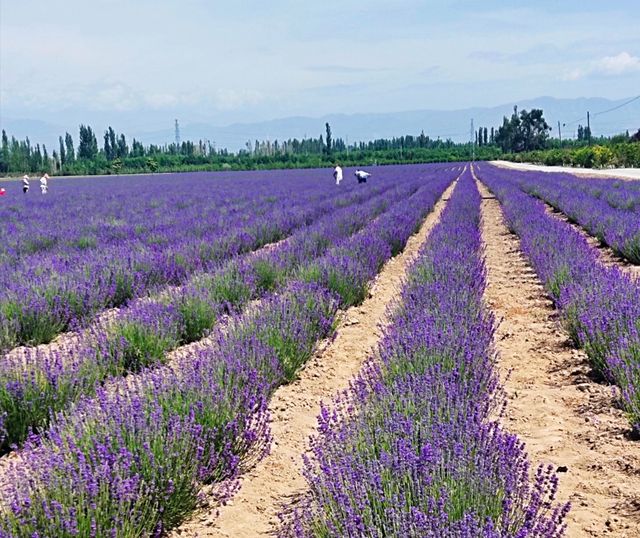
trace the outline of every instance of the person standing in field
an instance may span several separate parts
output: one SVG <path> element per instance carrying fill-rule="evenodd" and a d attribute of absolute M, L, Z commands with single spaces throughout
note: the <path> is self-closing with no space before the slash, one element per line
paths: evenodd
<path fill-rule="evenodd" d="M 336 181 L 336 185 L 340 186 L 339 185 L 343 178 L 343 173 L 342 169 L 339 164 L 336 164 L 333 174 Z"/>
<path fill-rule="evenodd" d="M 40 185 L 41 191 L 43 195 L 47 193 L 48 191 L 48 180 L 49 176 L 46 172 L 40 179 Z"/>
<path fill-rule="evenodd" d="M 29 179 L 28 175 L 24 175 L 22 179 L 22 186 L 23 192 L 24 194 L 28 193 L 30 185 L 29 183 Z"/>

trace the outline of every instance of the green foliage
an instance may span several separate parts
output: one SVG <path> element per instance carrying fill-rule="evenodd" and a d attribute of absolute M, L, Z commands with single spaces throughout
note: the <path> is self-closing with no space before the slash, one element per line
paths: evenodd
<path fill-rule="evenodd" d="M 329 156 L 331 155 L 333 150 L 332 143 L 332 132 L 329 124 L 328 121 L 325 125 L 326 133 L 326 146 L 325 153 Z"/>
<path fill-rule="evenodd" d="M 97 239 L 92 236 L 82 236 L 73 242 L 73 243 L 76 248 L 83 250 L 94 248 L 97 246 Z"/>
<path fill-rule="evenodd" d="M 111 166 L 111 170 L 114 174 L 118 174 L 122 170 L 123 164 L 122 160 L 120 158 L 116 158 L 112 161 Z"/>
<path fill-rule="evenodd" d="M 502 159 L 518 162 L 530 162 L 538 164 L 553 165 L 575 166 L 585 168 L 632 167 L 640 167 L 640 142 L 625 142 L 613 144 L 607 144 L 607 140 L 599 139 L 598 144 L 591 146 L 570 146 L 561 148 L 555 148 L 544 151 L 535 151 L 504 155 Z"/>
<path fill-rule="evenodd" d="M 283 272 L 267 259 L 260 258 L 256 258 L 251 264 L 256 280 L 256 285 L 258 289 L 265 292 L 274 290 L 278 284 L 284 277 Z"/>
<path fill-rule="evenodd" d="M 10 300 L 0 304 L 0 310 L 2 313 L 2 317 L 14 321 L 19 329 L 16 338 L 20 341 L 35 345 L 52 342 L 53 338 L 65 329 L 65 324 L 58 319 L 51 311 L 21 304 L 17 301 Z"/>
<path fill-rule="evenodd" d="M 91 127 L 89 126 L 80 125 L 79 132 L 78 159 L 85 159 L 89 161 L 95 159 L 98 154 L 98 146 L 96 137 Z"/>
<path fill-rule="evenodd" d="M 145 162 L 145 164 L 149 171 L 153 172 L 157 171 L 159 166 L 156 160 L 150 157 L 148 157 Z"/>
<path fill-rule="evenodd" d="M 118 371 L 113 372 L 114 375 L 120 375 L 124 372 L 136 372 L 147 366 L 163 362 L 168 351 L 178 346 L 179 338 L 179 328 L 175 326 L 174 330 L 168 330 L 165 326 L 162 331 L 158 331 L 157 327 L 132 320 L 125 320 L 113 324 L 109 329 L 108 341 L 102 352 L 112 355 L 113 358 L 106 362 L 110 364 L 118 364 Z"/>
<path fill-rule="evenodd" d="M 231 262 L 221 271 L 215 273 L 201 275 L 194 286 L 210 299 L 211 303 L 218 304 L 222 303 L 226 304 L 228 310 L 234 310 L 242 307 L 252 298 L 254 294 L 251 287 L 241 273 L 242 269 L 237 263 Z"/>
<path fill-rule="evenodd" d="M 498 130 L 495 136 L 495 142 L 501 147 L 504 152 L 512 152 L 517 153 L 525 151 L 530 151 L 544 149 L 548 138 L 548 133 L 551 129 L 544 118 L 542 109 L 533 109 L 530 111 L 522 110 L 519 115 L 516 107 L 514 107 L 514 112 L 510 119 L 503 117 L 503 124 Z"/>
<path fill-rule="evenodd" d="M 177 306 L 182 322 L 182 330 L 180 336 L 181 343 L 185 344 L 197 341 L 204 337 L 217 321 L 220 313 L 213 303 L 196 294 L 184 294 L 179 302 Z"/>

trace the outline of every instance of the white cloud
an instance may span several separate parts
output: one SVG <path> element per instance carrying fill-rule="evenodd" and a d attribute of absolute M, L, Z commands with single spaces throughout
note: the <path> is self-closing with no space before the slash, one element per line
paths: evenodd
<path fill-rule="evenodd" d="M 563 74 L 562 79 L 568 81 L 572 81 L 577 80 L 584 77 L 586 73 L 587 72 L 583 69 L 579 68 L 575 68 Z"/>
<path fill-rule="evenodd" d="M 615 76 L 631 73 L 640 72 L 640 58 L 632 55 L 625 51 L 613 56 L 607 56 L 594 61 L 587 66 L 572 69 L 564 74 L 563 79 L 571 81 L 580 79 L 590 75 Z"/>
<path fill-rule="evenodd" d="M 622 52 L 615 56 L 611 56 L 605 57 L 598 61 L 596 65 L 596 70 L 603 74 L 614 75 L 640 71 L 640 58 L 636 56 L 632 56 L 627 52 Z"/>

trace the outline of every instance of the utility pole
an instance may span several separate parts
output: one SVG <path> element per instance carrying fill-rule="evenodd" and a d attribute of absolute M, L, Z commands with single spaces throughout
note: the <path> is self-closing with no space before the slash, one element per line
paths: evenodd
<path fill-rule="evenodd" d="M 559 119 L 558 121 L 558 129 L 559 137 L 560 147 L 562 147 L 562 142 L 561 127 Z"/>
<path fill-rule="evenodd" d="M 180 133 L 178 119 L 175 119 L 175 142 L 178 152 L 180 148 Z"/>
<path fill-rule="evenodd" d="M 591 138 L 590 119 L 590 114 L 588 110 L 587 112 L 587 126 L 588 134 L 587 132 L 588 138 L 588 144 L 590 147 L 591 143 Z"/>

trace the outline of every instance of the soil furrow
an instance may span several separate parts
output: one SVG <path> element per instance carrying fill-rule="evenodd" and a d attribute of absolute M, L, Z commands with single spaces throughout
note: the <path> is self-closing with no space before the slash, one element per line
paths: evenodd
<path fill-rule="evenodd" d="M 269 455 L 248 472 L 241 480 L 240 490 L 225 507 L 210 506 L 201 510 L 191 519 L 173 532 L 171 536 L 204 537 L 246 537 L 273 536 L 277 531 L 279 522 L 278 515 L 284 504 L 306 490 L 302 473 L 302 454 L 308 449 L 308 439 L 315 432 L 321 401 L 327 402 L 338 392 L 345 389 L 360 369 L 366 358 L 371 355 L 381 335 L 381 327 L 386 321 L 387 309 L 400 290 L 408 266 L 415 258 L 420 247 L 436 223 L 454 187 L 455 181 L 444 193 L 417 233 L 410 238 L 403 252 L 387 262 L 373 283 L 369 296 L 360 306 L 350 308 L 341 315 L 335 340 L 324 344 L 301 372 L 297 380 L 278 389 L 272 398 L 269 407 L 272 418 L 271 425 L 274 441 Z"/>
<path fill-rule="evenodd" d="M 572 348 L 567 334 L 562 328 L 557 314 L 536 275 L 521 252 L 519 239 L 506 228 L 499 202 L 490 197 L 483 200 L 482 209 L 483 221 L 482 226 L 488 276 L 486 299 L 500 323 L 495 338 L 499 359 L 499 367 L 504 379 L 509 402 L 503 421 L 507 429 L 519 435 L 524 442 L 533 463 L 553 464 L 557 469 L 560 481 L 559 500 L 571 500 L 572 508 L 568 520 L 568 537 L 603 536 L 626 538 L 640 536 L 640 443 L 627 438 L 628 423 L 622 411 L 616 406 L 614 388 L 597 383 L 589 377 L 590 367 L 585 354 Z M 478 184 L 483 197 L 490 194 L 484 185 Z"/>

